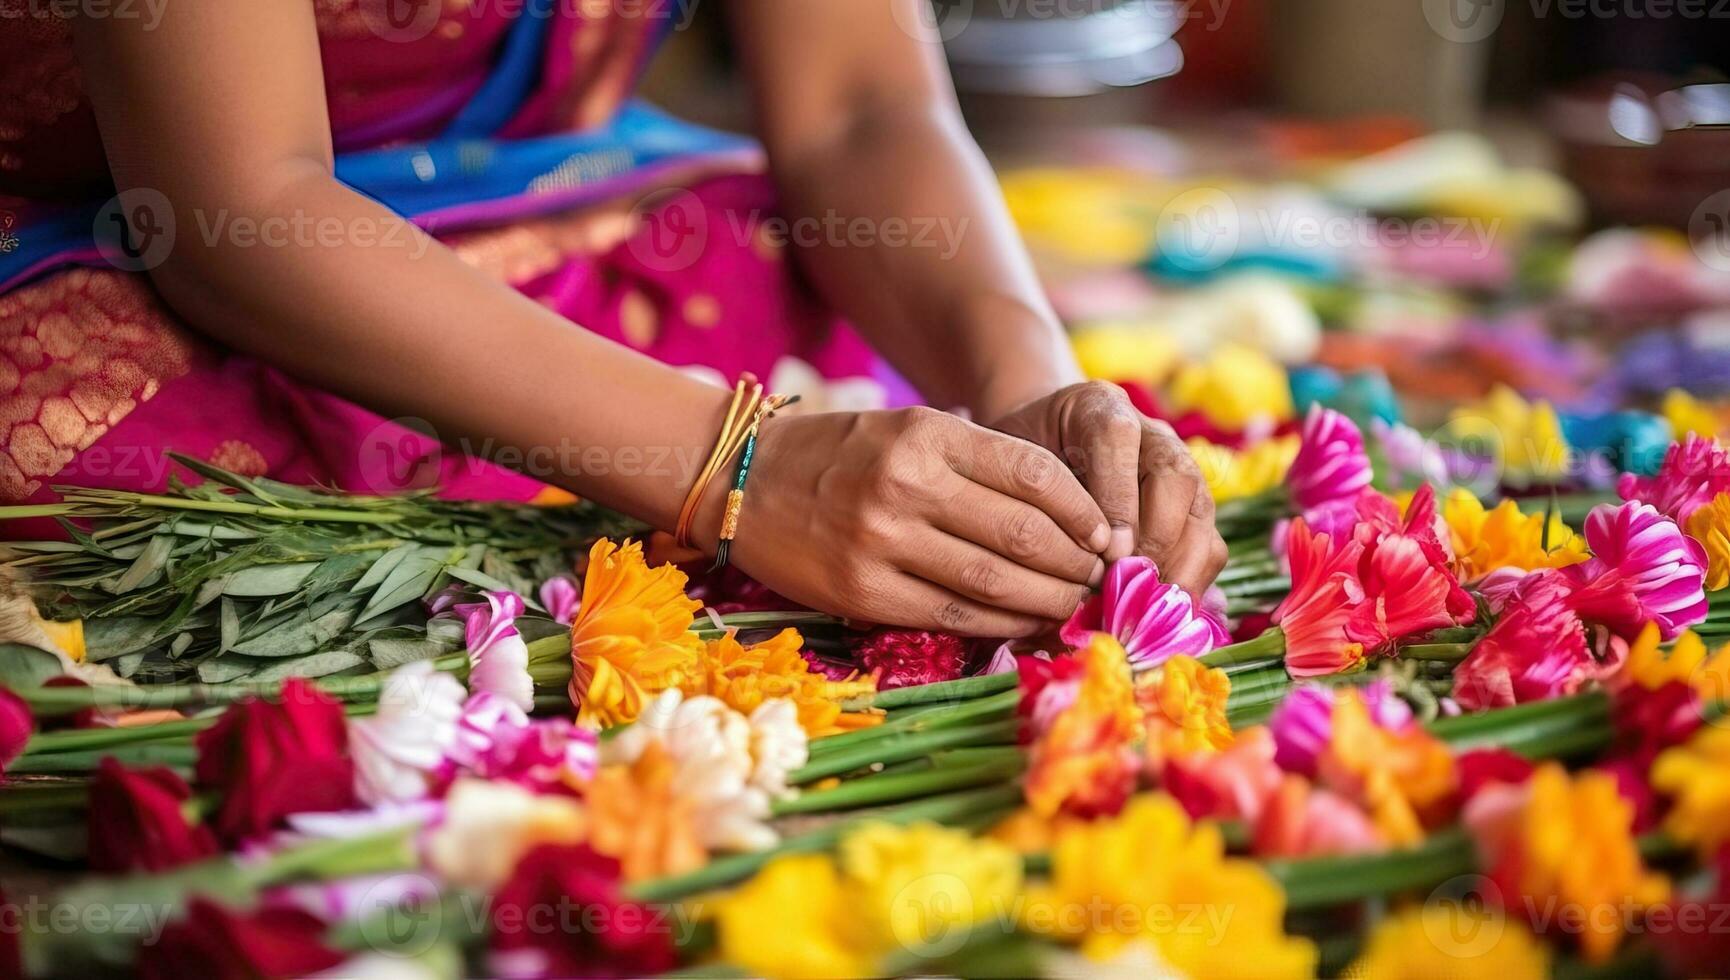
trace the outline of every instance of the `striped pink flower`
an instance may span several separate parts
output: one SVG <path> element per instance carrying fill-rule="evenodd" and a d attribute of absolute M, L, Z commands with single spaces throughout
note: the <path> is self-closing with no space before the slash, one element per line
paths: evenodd
<path fill-rule="evenodd" d="M 1704 619 L 1709 608 L 1703 588 L 1708 561 L 1703 547 L 1651 504 L 1631 501 L 1617 506 L 1605 504 L 1594 508 L 1585 522 L 1584 535 L 1594 557 L 1564 570 L 1580 587 L 1575 604 L 1585 619 L 1603 622 L 1624 639 L 1634 638 L 1648 620 L 1657 623 L 1665 640 Z M 1636 614 L 1631 619 L 1627 602 L 1606 603 L 1603 609 L 1591 599 L 1614 582 L 1620 582 L 1634 599 Z"/>
<path fill-rule="evenodd" d="M 1060 630 L 1061 640 L 1075 648 L 1085 645 L 1091 632 L 1108 632 L 1122 644 L 1134 669 L 1155 667 L 1174 655 L 1200 656 L 1229 641 L 1229 635 L 1217 613 L 1199 608 L 1188 592 L 1174 584 L 1161 582 L 1156 564 L 1146 557 L 1132 556 L 1116 561 L 1106 573 L 1101 592 L 1084 603 Z"/>
<path fill-rule="evenodd" d="M 1715 441 L 1690 433 L 1681 441 L 1670 446 L 1656 475 L 1648 477 L 1624 474 L 1618 485 L 1618 492 L 1626 500 L 1648 503 L 1678 523 L 1684 523 L 1695 510 L 1711 501 L 1717 494 L 1730 491 L 1730 457 Z"/>
<path fill-rule="evenodd" d="M 1363 437 L 1355 423 L 1341 413 L 1318 405 L 1312 407 L 1304 422 L 1299 450 L 1288 472 L 1286 481 L 1293 503 L 1303 511 L 1336 501 L 1353 499 L 1371 482 L 1372 472 Z"/>
<path fill-rule="evenodd" d="M 521 596 L 509 591 L 487 591 L 482 602 L 457 605 L 454 611 L 464 619 L 466 644 L 470 660 L 469 689 L 471 693 L 490 692 L 500 695 L 525 711 L 533 708 L 533 683 L 528 671 L 528 651 L 514 621 L 525 612 L 525 603 Z"/>

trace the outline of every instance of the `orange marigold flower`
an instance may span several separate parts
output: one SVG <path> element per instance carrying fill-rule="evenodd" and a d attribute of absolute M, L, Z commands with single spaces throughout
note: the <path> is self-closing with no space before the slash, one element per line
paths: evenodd
<path fill-rule="evenodd" d="M 1334 705 L 1330 741 L 1318 760 L 1318 782 L 1363 807 L 1379 835 L 1394 846 L 1411 845 L 1423 839 L 1426 827 L 1445 821 L 1458 782 L 1453 757 L 1447 746 L 1416 724 L 1390 730 L 1375 723 L 1359 690 L 1350 688 L 1340 692 Z"/>
<path fill-rule="evenodd" d="M 882 716 L 862 713 L 843 714 L 841 702 L 874 693 L 875 681 L 869 678 L 836 682 L 812 670 L 800 651 L 803 645 L 801 634 L 788 627 L 771 638 L 748 646 L 741 644 L 732 632 L 709 642 L 702 652 L 700 667 L 681 685 L 688 695 L 709 694 L 747 715 L 766 700 L 782 697 L 795 703 L 800 724 L 812 738 L 877 723 Z"/>
<path fill-rule="evenodd" d="M 639 542 L 627 541 L 622 547 L 602 538 L 591 549 L 579 608 L 572 625 L 573 669 L 569 692 L 581 722 L 606 727 L 635 720 L 648 698 L 668 688 L 685 686 L 698 665 L 704 644 L 688 630 L 701 603 L 685 596 L 686 575 L 670 564 L 649 568 Z"/>
<path fill-rule="evenodd" d="M 1138 686 L 1137 698 L 1145 713 L 1149 754 L 1161 758 L 1174 754 L 1219 750 L 1233 743 L 1233 733 L 1225 714 L 1231 689 L 1230 680 L 1223 670 L 1205 666 L 1191 656 L 1175 655 Z"/>
<path fill-rule="evenodd" d="M 696 801 L 682 797 L 674 784 L 678 767 L 659 742 L 649 742 L 634 764 L 601 767 L 585 792 L 590 826 L 589 842 L 595 850 L 619 860 L 624 879 L 634 881 L 692 871 L 708 863 L 708 854 L 695 821 Z"/>
<path fill-rule="evenodd" d="M 1107 633 L 1093 633 L 1088 645 L 1074 654 L 1083 667 L 1073 702 L 1058 712 L 1039 739 L 1031 746 L 1028 772 L 1024 784 L 1027 803 L 1040 816 L 1051 817 L 1061 810 L 1080 815 L 1115 813 L 1134 788 L 1138 775 L 1137 746 L 1144 729 L 1128 659 L 1120 643 Z"/>
<path fill-rule="evenodd" d="M 1590 770 L 1571 776 L 1559 763 L 1544 763 L 1524 785 L 1491 787 L 1474 797 L 1466 818 L 1508 912 L 1526 917 L 1536 930 L 1548 925 L 1577 937 L 1586 960 L 1602 963 L 1614 953 L 1641 909 L 1666 902 L 1671 891 L 1666 879 L 1645 869 L 1632 831 L 1634 807 L 1619 794 L 1614 775 Z"/>

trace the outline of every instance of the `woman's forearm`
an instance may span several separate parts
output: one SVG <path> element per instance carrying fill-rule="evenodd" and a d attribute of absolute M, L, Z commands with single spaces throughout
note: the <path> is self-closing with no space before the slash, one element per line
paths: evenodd
<path fill-rule="evenodd" d="M 965 407 L 987 421 L 1024 402 L 1082 378 L 1007 213 L 988 165 L 951 105 L 928 104 L 861 108 L 828 136 L 771 155 L 796 256 L 825 299 L 853 320 L 875 345 L 932 401 L 945 407 Z"/>
<path fill-rule="evenodd" d="M 202 332 L 383 413 L 424 418 L 445 441 L 507 461 L 530 461 L 529 473 L 668 529 L 717 429 L 729 394 L 590 333 L 478 271 L 382 206 L 350 190 L 309 160 L 303 172 L 237 191 L 184 190 L 173 199 L 180 233 L 174 252 L 152 275 L 169 302 Z M 237 228 L 321 228 L 318 236 L 295 236 L 273 247 Z"/>

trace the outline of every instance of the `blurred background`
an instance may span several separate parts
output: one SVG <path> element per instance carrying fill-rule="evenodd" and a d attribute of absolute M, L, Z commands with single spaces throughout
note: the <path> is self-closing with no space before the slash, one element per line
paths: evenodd
<path fill-rule="evenodd" d="M 1713 0 L 940 0 L 929 13 L 945 45 L 967 120 L 997 168 L 1007 198 L 1089 371 L 1138 388 L 1171 418 L 1208 379 L 1178 376 L 1211 358 L 1270 359 L 1288 370 L 1295 411 L 1313 399 L 1343 404 L 1356 415 L 1435 426 L 1467 404 L 1500 413 L 1547 401 L 1579 440 L 1601 438 L 1609 410 L 1635 405 L 1662 412 L 1674 428 L 1716 434 L 1730 375 L 1730 5 Z M 703 4 L 655 63 L 646 94 L 684 117 L 733 130 L 749 126 L 718 9 Z M 1290 419 L 1293 407 L 1260 402 L 1236 385 L 1201 399 L 1187 434 L 1228 439 L 1249 419 Z"/>

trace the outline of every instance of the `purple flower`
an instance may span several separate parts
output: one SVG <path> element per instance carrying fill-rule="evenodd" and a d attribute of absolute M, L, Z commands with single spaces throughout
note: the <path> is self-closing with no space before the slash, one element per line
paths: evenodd
<path fill-rule="evenodd" d="M 1175 654 L 1199 656 L 1229 641 L 1229 635 L 1217 617 L 1197 608 L 1194 599 L 1181 587 L 1160 581 L 1156 564 L 1144 556 L 1131 556 L 1116 561 L 1106 573 L 1101 593 L 1088 599 L 1062 627 L 1059 635 L 1067 645 L 1084 646 L 1092 632 L 1108 632 L 1122 644 L 1133 667 L 1140 669 L 1156 666 Z"/>
<path fill-rule="evenodd" d="M 514 621 L 526 611 L 522 597 L 510 591 L 489 591 L 484 594 L 485 602 L 456 605 L 455 612 L 464 618 L 466 643 L 470 661 L 469 689 L 472 693 L 491 692 L 504 697 L 525 711 L 533 708 L 533 682 L 528 672 L 528 651 Z"/>
<path fill-rule="evenodd" d="M 1304 421 L 1300 447 L 1288 472 L 1286 481 L 1293 503 L 1304 511 L 1332 501 L 1355 499 L 1359 492 L 1371 484 L 1372 470 L 1361 432 L 1351 420 L 1337 411 L 1323 407 L 1319 403 L 1312 406 Z"/>
<path fill-rule="evenodd" d="M 1674 638 L 1682 629 L 1703 621 L 1709 608 L 1704 591 L 1707 557 L 1703 547 L 1651 504 L 1630 501 L 1619 506 L 1604 504 L 1593 509 L 1585 523 L 1584 535 L 1594 557 L 1563 571 L 1580 586 L 1604 587 L 1612 575 L 1633 595 L 1637 619 L 1600 613 L 1596 616 L 1625 638 L 1637 634 L 1646 621 L 1656 622 L 1664 639 Z"/>
<path fill-rule="evenodd" d="M 542 605 L 556 622 L 567 626 L 572 623 L 580 601 L 580 592 L 573 580 L 567 576 L 556 576 L 543 583 L 539 591 L 539 598 Z"/>

